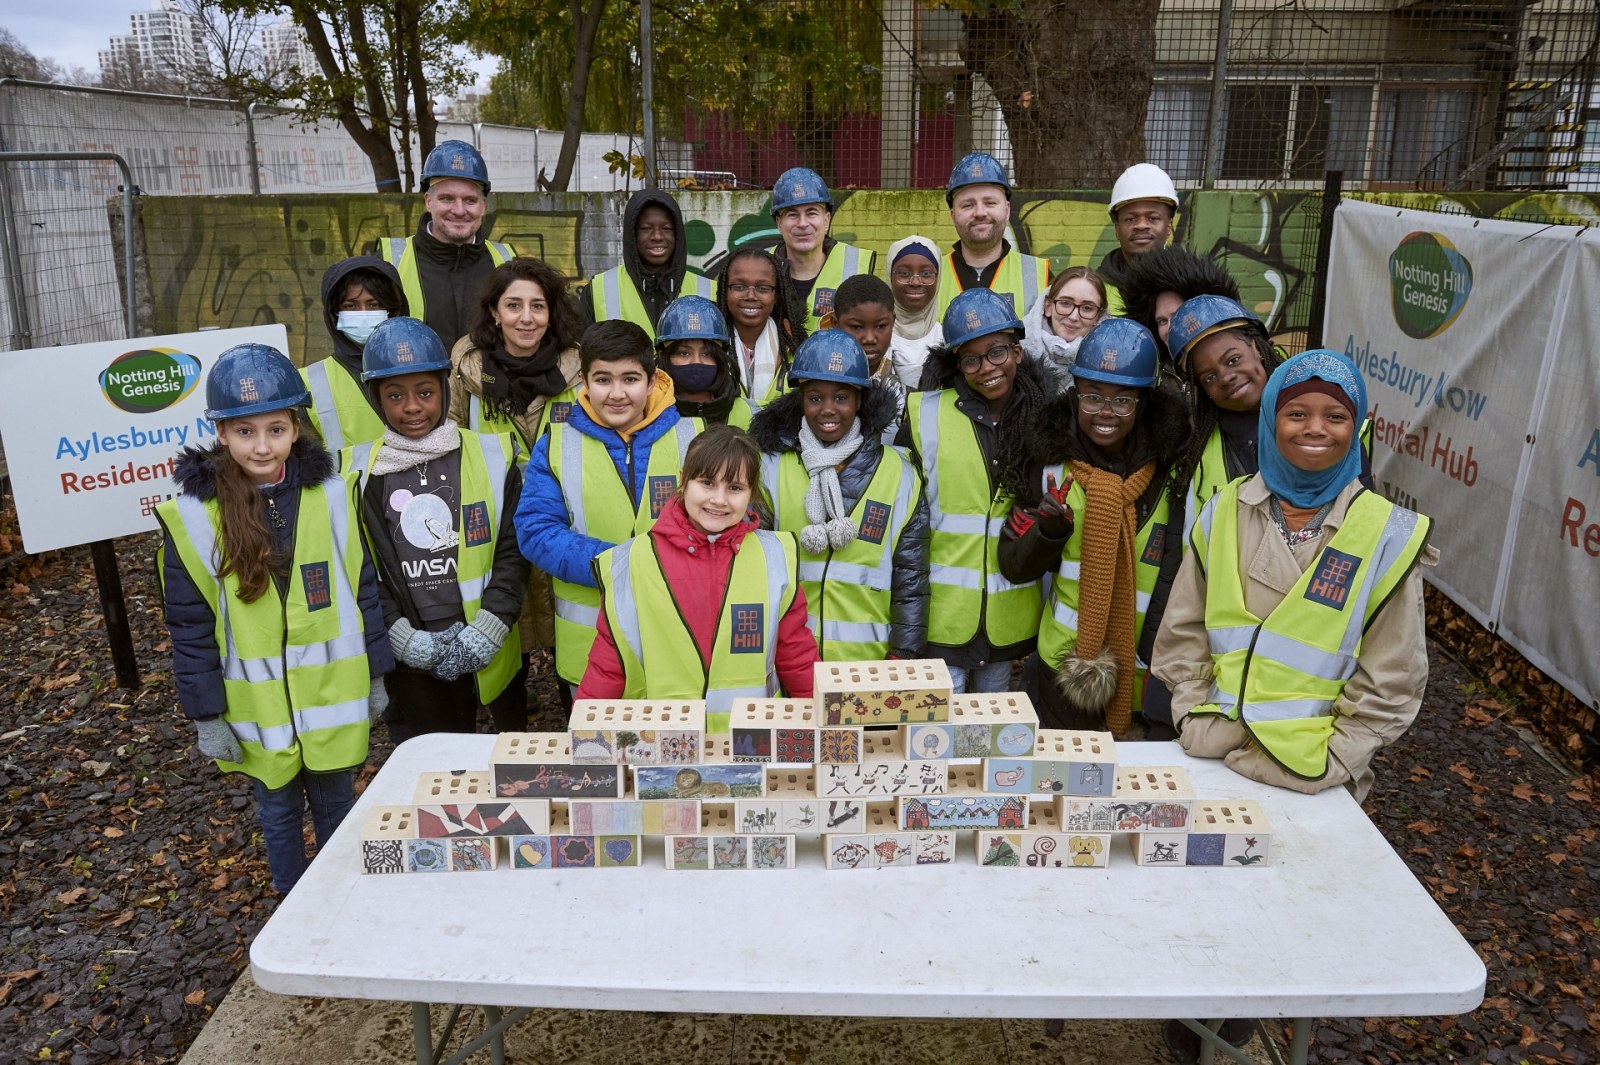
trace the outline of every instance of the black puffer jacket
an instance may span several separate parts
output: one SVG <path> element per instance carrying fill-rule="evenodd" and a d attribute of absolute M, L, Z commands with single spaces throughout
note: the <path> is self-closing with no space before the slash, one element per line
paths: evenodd
<path fill-rule="evenodd" d="M 214 614 L 180 561 L 170 533 L 165 530 L 161 574 L 164 591 L 165 616 L 172 642 L 174 679 L 181 708 L 190 719 L 216 718 L 225 710 L 221 654 L 216 638 Z M 271 498 L 284 523 L 280 530 L 268 523 L 278 550 L 290 553 L 301 488 L 317 484 L 335 472 L 332 457 L 314 436 L 304 431 L 291 450 L 282 482 L 263 490 L 263 498 Z M 377 577 L 371 559 L 363 552 L 358 600 L 362 611 L 370 674 L 376 678 L 395 666 L 379 601 Z M 207 502 L 216 497 L 217 462 L 232 461 L 222 443 L 206 448 L 185 447 L 176 458 L 174 478 L 181 492 Z M 277 578 L 277 594 L 282 595 L 287 582 Z"/>
<path fill-rule="evenodd" d="M 1153 461 L 1157 471 L 1135 505 L 1138 522 L 1141 528 L 1170 485 L 1172 468 L 1189 437 L 1187 402 L 1178 389 L 1164 385 L 1142 393 L 1136 429 L 1125 439 L 1123 452 L 1111 456 L 1084 439 L 1078 425 L 1076 391 L 1072 391 L 1047 403 L 1028 429 L 1028 447 L 1041 468 L 1077 459 L 1124 476 Z M 1035 522 L 1018 538 L 1009 523 L 1003 534 L 997 555 L 1002 575 L 1015 582 L 1034 580 L 1057 567 L 1068 538 L 1052 539 Z M 1181 521 L 1170 522 L 1163 539 L 1162 572 L 1146 613 L 1144 644 L 1152 644 L 1182 552 Z M 1148 647 L 1143 647 L 1141 656 L 1148 662 Z"/>
<path fill-rule="evenodd" d="M 929 513 L 919 474 L 912 462 L 908 474 L 917 479 L 913 507 L 893 554 L 889 653 L 900 658 L 920 658 L 926 642 L 929 595 Z M 863 440 L 860 448 L 848 459 L 838 473 L 845 508 L 853 510 L 883 460 L 894 458 L 886 454 L 880 436 L 898 415 L 898 401 L 893 391 L 875 383 L 865 390 L 859 415 Z M 750 432 L 764 453 L 798 452 L 802 417 L 802 393 L 795 391 L 784 394 L 756 414 Z"/>

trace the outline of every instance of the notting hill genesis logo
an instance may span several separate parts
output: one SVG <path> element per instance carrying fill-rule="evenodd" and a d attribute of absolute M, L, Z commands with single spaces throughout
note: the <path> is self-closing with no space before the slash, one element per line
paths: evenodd
<path fill-rule="evenodd" d="M 197 387 L 202 377 L 200 363 L 194 356 L 172 349 L 147 348 L 128 352 L 118 357 L 100 374 L 99 384 L 108 401 L 121 410 L 132 413 L 150 413 L 165 409 L 185 398 Z"/>
<path fill-rule="evenodd" d="M 1447 238 L 1437 233 L 1415 232 L 1404 237 L 1389 258 L 1393 313 L 1398 326 L 1409 338 L 1426 339 L 1439 335 L 1455 321 L 1465 307 L 1472 285 L 1472 265 Z"/>

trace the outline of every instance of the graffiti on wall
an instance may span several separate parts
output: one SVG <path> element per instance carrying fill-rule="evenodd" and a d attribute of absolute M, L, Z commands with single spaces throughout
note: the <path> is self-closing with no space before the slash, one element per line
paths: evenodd
<path fill-rule="evenodd" d="M 326 342 L 319 302 L 322 271 L 340 258 L 368 252 L 378 237 L 413 233 L 422 208 L 420 197 L 365 194 L 149 198 L 142 205 L 156 332 L 279 322 L 287 324 L 296 362 L 323 356 Z M 1321 220 L 1319 194 L 1302 191 L 1263 192 L 1222 190 L 1182 193 L 1175 240 L 1218 261 L 1238 279 L 1244 302 L 1280 333 L 1306 329 L 1310 310 L 1310 287 Z M 507 193 L 495 195 L 492 236 L 575 277 L 596 273 L 620 261 L 622 195 Z M 1021 251 L 1050 258 L 1053 269 L 1097 264 L 1117 245 L 1104 191 L 1016 192 L 1009 237 Z M 935 190 L 881 191 L 835 192 L 834 237 L 878 252 L 881 274 L 888 245 L 908 234 L 922 234 L 946 248 L 955 238 L 942 192 Z M 752 243 L 771 245 L 778 237 L 765 193 L 682 192 L 679 196 L 686 220 L 684 237 L 691 267 L 713 276 L 733 249 Z M 1396 206 L 1526 220 L 1600 225 L 1600 194 L 1535 193 L 1373 193 L 1360 196 Z"/>

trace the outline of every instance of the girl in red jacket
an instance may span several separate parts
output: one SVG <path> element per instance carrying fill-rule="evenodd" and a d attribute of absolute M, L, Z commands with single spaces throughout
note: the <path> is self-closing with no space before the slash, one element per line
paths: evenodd
<path fill-rule="evenodd" d="M 750 508 L 761 456 L 751 437 L 739 428 L 719 424 L 698 435 L 686 452 L 679 491 L 663 508 L 651 532 L 601 553 L 594 565 L 603 600 L 597 635 L 576 699 L 706 699 L 708 731 L 726 732 L 729 709 L 738 698 L 811 697 L 817 645 L 806 627 L 806 601 L 798 581 L 796 549 L 792 534 L 761 530 Z"/>

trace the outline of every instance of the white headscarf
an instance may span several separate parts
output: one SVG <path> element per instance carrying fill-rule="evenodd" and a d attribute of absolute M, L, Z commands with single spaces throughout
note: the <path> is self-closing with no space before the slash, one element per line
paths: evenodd
<path fill-rule="evenodd" d="M 921 312 L 912 312 L 899 303 L 896 297 L 894 334 L 912 341 L 922 339 L 938 322 L 939 295 L 936 284 L 932 297 L 926 307 Z M 941 264 L 942 254 L 937 244 L 928 238 L 916 234 L 893 243 L 888 250 L 888 268 L 891 275 L 898 255 L 907 247 L 918 245 L 926 249 L 936 268 Z"/>

